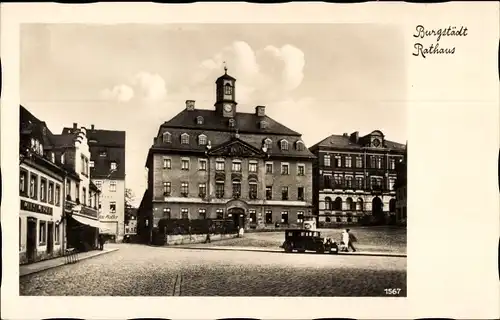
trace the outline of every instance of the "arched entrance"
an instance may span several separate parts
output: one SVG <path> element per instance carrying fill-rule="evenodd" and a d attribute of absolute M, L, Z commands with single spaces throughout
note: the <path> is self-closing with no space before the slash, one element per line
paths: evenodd
<path fill-rule="evenodd" d="M 239 199 L 234 199 L 226 203 L 226 208 L 228 215 L 231 219 L 236 230 L 238 230 L 241 228 L 247 229 L 248 226 L 246 222 L 248 208 L 247 203 Z"/>
<path fill-rule="evenodd" d="M 383 205 L 382 201 L 379 197 L 375 197 L 372 201 L 372 214 L 375 219 L 377 222 L 381 222 L 382 221 L 384 217 L 383 210 Z"/>
<path fill-rule="evenodd" d="M 389 202 L 389 210 L 391 213 L 395 213 L 396 211 L 396 199 L 392 198 Z"/>

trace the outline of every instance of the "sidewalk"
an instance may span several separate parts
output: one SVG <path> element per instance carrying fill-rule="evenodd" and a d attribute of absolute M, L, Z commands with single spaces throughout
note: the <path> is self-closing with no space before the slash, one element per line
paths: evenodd
<path fill-rule="evenodd" d="M 52 259 L 46 260 L 25 265 L 20 265 L 20 277 L 39 272 L 68 264 L 65 256 Z M 78 261 L 98 256 L 119 250 L 118 248 L 111 248 L 109 249 L 104 249 L 103 251 L 95 250 L 87 252 L 79 253 L 78 256 Z"/>
<path fill-rule="evenodd" d="M 237 251 L 262 252 L 275 253 L 284 253 L 284 249 L 274 248 L 270 248 L 248 247 L 239 247 L 233 246 L 229 247 L 217 246 L 211 246 L 209 247 L 197 246 L 177 245 L 175 246 L 168 246 L 168 248 L 172 248 L 198 250 L 214 250 Z M 358 251 L 356 252 L 340 252 L 339 255 L 367 256 L 393 257 L 402 257 L 406 258 L 408 255 L 402 253 L 386 252 L 362 252 Z"/>

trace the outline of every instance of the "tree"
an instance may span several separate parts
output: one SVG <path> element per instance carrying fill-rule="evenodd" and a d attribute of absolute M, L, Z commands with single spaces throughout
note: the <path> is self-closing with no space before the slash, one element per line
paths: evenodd
<path fill-rule="evenodd" d="M 133 202 L 135 198 L 135 196 L 132 190 L 126 187 L 125 192 L 125 214 L 124 221 L 126 225 L 133 215 L 134 217 L 135 215 L 135 207 L 133 206 Z"/>

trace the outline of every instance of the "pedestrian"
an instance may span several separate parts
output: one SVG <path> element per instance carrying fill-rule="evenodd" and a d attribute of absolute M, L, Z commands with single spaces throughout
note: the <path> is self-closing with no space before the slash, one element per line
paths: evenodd
<path fill-rule="evenodd" d="M 348 229 L 345 229 L 342 233 L 342 242 L 344 245 L 342 249 L 342 251 L 347 252 L 350 244 L 349 237 Z"/>
<path fill-rule="evenodd" d="M 348 239 L 349 239 L 348 243 L 348 247 L 352 249 L 353 252 L 356 252 L 356 249 L 353 244 L 355 242 L 357 242 L 357 239 L 355 235 L 351 233 L 350 234 L 350 229 L 346 229 L 346 231 L 348 234 Z"/>
<path fill-rule="evenodd" d="M 104 236 L 101 234 L 100 233 L 98 237 L 99 245 L 99 249 L 102 251 L 104 248 Z"/>

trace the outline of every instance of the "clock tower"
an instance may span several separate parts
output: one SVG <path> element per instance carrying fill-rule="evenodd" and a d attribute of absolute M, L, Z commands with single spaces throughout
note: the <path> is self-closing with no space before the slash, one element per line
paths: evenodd
<path fill-rule="evenodd" d="M 236 114 L 236 106 L 237 104 L 235 100 L 235 85 L 236 79 L 227 74 L 227 67 L 224 66 L 225 74 L 220 77 L 216 80 L 216 101 L 215 105 L 216 109 L 216 112 L 224 117 L 233 118 Z"/>

